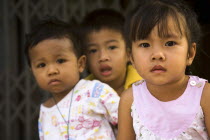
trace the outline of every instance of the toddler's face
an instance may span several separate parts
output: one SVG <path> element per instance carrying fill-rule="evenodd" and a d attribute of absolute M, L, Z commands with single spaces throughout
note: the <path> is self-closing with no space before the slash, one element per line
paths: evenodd
<path fill-rule="evenodd" d="M 64 39 L 52 39 L 44 40 L 40 42 L 35 46 L 29 50 L 29 54 L 30 58 L 32 71 L 34 75 L 36 80 L 41 88 L 53 94 L 59 94 L 59 96 L 63 96 L 64 97 L 74 86 L 79 80 L 80 71 L 81 72 L 82 72 L 84 68 L 85 61 L 85 57 L 83 56 L 78 59 L 77 58 L 74 53 L 73 49 L 73 45 L 71 41 L 66 38 L 62 38 Z"/>
<path fill-rule="evenodd" d="M 114 30 L 108 29 L 102 29 L 100 30 L 91 32 L 88 36 L 87 47 L 88 45 L 87 56 L 88 67 L 91 73 L 98 79 L 106 83 L 117 80 L 121 81 L 125 80 L 127 64 L 128 58 L 126 50 L 125 42 L 123 38 L 121 33 Z"/>
<path fill-rule="evenodd" d="M 158 29 L 156 25 L 147 38 L 133 42 L 132 45 L 132 62 L 137 70 L 138 73 L 149 83 L 155 85 L 162 85 L 170 83 L 177 81 L 181 79 L 185 76 L 185 72 L 186 66 L 191 64 L 194 58 L 195 54 L 195 46 L 191 47 L 190 46 L 190 51 L 188 53 L 188 42 L 185 34 L 182 35 L 178 32 L 176 27 L 172 19 L 173 18 L 168 18 L 168 30 L 169 30 L 168 34 L 164 37 L 160 37 L 158 33 Z"/>

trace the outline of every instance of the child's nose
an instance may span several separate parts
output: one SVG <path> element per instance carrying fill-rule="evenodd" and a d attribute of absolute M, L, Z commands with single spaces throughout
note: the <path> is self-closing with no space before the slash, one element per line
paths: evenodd
<path fill-rule="evenodd" d="M 58 68 L 56 66 L 50 65 L 49 64 L 47 73 L 49 76 L 58 74 L 59 72 Z"/>
<path fill-rule="evenodd" d="M 166 58 L 163 51 L 157 51 L 153 53 L 151 59 L 152 60 L 159 60 L 164 61 Z"/>
<path fill-rule="evenodd" d="M 99 55 L 99 62 L 109 61 L 110 59 L 108 52 L 106 50 L 102 50 Z"/>

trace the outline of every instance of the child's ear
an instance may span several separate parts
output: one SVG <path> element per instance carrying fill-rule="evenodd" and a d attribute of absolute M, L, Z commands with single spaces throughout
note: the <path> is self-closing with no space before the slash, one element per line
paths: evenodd
<path fill-rule="evenodd" d="M 129 58 L 130 61 L 133 67 L 135 68 L 135 66 L 132 53 L 130 53 Z"/>
<path fill-rule="evenodd" d="M 82 73 L 84 71 L 86 64 L 86 57 L 87 56 L 83 55 L 78 59 L 78 68 L 80 73 Z"/>
<path fill-rule="evenodd" d="M 187 57 L 187 66 L 190 66 L 192 63 L 195 57 L 196 53 L 196 43 L 192 43 L 189 49 Z"/>

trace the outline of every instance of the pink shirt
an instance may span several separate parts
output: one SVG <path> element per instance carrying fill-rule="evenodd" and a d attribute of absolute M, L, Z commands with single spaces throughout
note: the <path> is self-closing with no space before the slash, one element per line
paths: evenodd
<path fill-rule="evenodd" d="M 169 101 L 167 102 L 163 102 L 155 98 L 148 90 L 145 81 L 140 81 L 132 85 L 133 91 L 134 101 L 132 107 L 133 124 L 137 139 L 140 140 L 168 140 L 168 139 L 172 140 L 185 139 L 183 140 L 193 139 L 187 131 L 190 128 L 194 128 L 203 138 L 207 140 L 208 136 L 204 122 L 204 118 L 202 109 L 200 103 L 202 93 L 206 80 L 199 78 L 195 76 L 190 76 L 187 87 L 184 93 L 180 97 L 175 100 Z"/>

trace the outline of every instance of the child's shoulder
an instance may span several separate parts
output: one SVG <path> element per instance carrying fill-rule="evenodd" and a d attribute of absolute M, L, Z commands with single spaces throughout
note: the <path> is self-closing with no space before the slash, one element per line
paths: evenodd
<path fill-rule="evenodd" d="M 204 106 L 208 106 L 209 108 L 210 104 L 210 83 L 206 82 L 206 83 L 203 90 L 201 101 L 201 105 Z"/>
<path fill-rule="evenodd" d="M 206 83 L 204 88 L 203 91 L 202 97 L 201 100 L 201 105 L 203 112 L 203 113 L 205 117 L 205 124 L 209 135 L 210 133 L 209 129 L 210 131 L 210 108 L 209 110 L 210 104 L 210 84 L 208 83 Z"/>
<path fill-rule="evenodd" d="M 126 90 L 129 86 L 130 88 L 132 84 L 140 80 L 142 80 L 142 77 L 138 74 L 136 70 L 133 66 L 129 64 L 127 67 L 127 72 L 125 86 L 124 86 Z"/>
<path fill-rule="evenodd" d="M 210 92 L 210 84 L 207 80 L 206 82 L 203 90 L 203 96 L 209 96 Z"/>
<path fill-rule="evenodd" d="M 95 85 L 99 85 L 107 87 L 110 87 L 111 88 L 109 85 L 100 81 L 95 79 L 91 80 L 87 79 L 81 79 L 80 81 L 86 84 L 93 85 L 94 86 Z"/>
<path fill-rule="evenodd" d="M 133 92 L 132 88 L 128 88 L 127 90 L 123 91 L 123 92 L 120 97 L 121 102 L 125 102 L 129 104 L 132 104 L 133 102 Z"/>
<path fill-rule="evenodd" d="M 90 91 L 99 93 L 104 92 L 116 93 L 116 91 L 110 86 L 109 85 L 98 80 L 90 80 L 82 79 L 82 82 L 86 85 L 87 89 L 88 87 Z"/>

